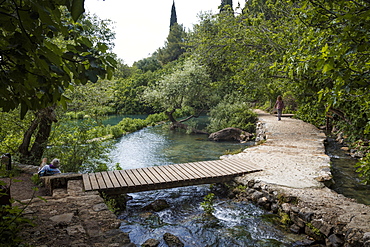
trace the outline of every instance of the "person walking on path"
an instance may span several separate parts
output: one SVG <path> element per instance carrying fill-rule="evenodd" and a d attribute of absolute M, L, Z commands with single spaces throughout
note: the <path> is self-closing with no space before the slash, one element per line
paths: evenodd
<path fill-rule="evenodd" d="M 279 95 L 277 98 L 276 102 L 274 106 L 274 108 L 278 109 L 277 110 L 278 120 L 279 121 L 281 120 L 282 112 L 285 106 L 283 100 L 282 101 L 282 96 Z"/>

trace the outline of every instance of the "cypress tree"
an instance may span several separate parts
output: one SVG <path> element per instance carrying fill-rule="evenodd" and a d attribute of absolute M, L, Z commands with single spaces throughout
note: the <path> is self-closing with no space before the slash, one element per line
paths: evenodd
<path fill-rule="evenodd" d="M 232 7 L 230 8 L 233 9 L 233 4 L 232 0 L 221 0 L 220 12 L 227 10 L 226 6 Z"/>
<path fill-rule="evenodd" d="M 177 23 L 177 17 L 176 12 L 175 3 L 173 0 L 173 3 L 171 11 L 170 27 L 170 30 L 172 26 L 176 23 Z"/>

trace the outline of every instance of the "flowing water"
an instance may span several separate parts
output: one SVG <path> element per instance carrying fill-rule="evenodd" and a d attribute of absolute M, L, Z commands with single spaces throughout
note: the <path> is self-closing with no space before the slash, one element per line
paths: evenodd
<path fill-rule="evenodd" d="M 122 219 L 121 230 L 130 234 L 130 240 L 139 246 L 152 237 L 161 241 L 160 246 L 166 246 L 163 239 L 163 234 L 167 232 L 177 235 L 186 246 L 293 246 L 297 241 L 295 236 L 279 230 L 272 224 L 264 220 L 265 212 L 252 204 L 243 202 L 232 202 L 223 198 L 216 198 L 214 202 L 215 211 L 214 213 L 215 219 L 211 221 L 203 219 L 204 213 L 201 203 L 206 195 L 211 192 L 210 185 L 201 185 L 128 194 L 133 198 L 127 202 L 127 210 L 119 217 Z M 206 135 L 189 135 L 184 133 L 170 131 L 168 126 L 156 126 L 146 128 L 122 137 L 117 141 L 115 149 L 111 151 L 112 167 L 117 163 L 124 169 L 189 162 L 219 159 L 227 150 L 232 151 L 244 149 L 252 143 L 222 142 L 209 142 Z M 150 212 L 142 208 L 157 199 L 165 199 L 171 207 L 160 212 Z"/>
<path fill-rule="evenodd" d="M 300 237 L 277 229 L 274 225 L 264 220 L 267 213 L 250 203 L 230 201 L 224 198 L 216 198 L 214 202 L 215 212 L 214 211 L 215 220 L 210 221 L 204 219 L 202 204 L 206 195 L 211 192 L 209 185 L 202 185 L 128 194 L 133 198 L 127 204 L 127 210 L 119 217 L 122 219 L 121 230 L 130 234 L 130 240 L 139 246 L 152 237 L 161 241 L 159 246 L 166 246 L 163 239 L 163 234 L 167 232 L 177 235 L 186 246 L 299 246 Z M 184 133 L 170 131 L 167 126 L 154 126 L 124 136 L 117 141 L 115 149 L 111 153 L 113 167 L 118 162 L 123 169 L 137 168 L 150 166 L 218 159 L 227 150 L 233 151 L 246 148 L 246 144 L 227 142 L 209 142 L 206 136 L 198 135 L 188 135 Z M 328 147 L 330 157 L 331 155 L 334 176 L 341 175 L 343 170 L 352 170 L 353 162 L 346 156 L 342 155 L 336 147 Z M 352 173 L 344 172 L 344 176 L 337 178 L 336 189 L 339 193 L 347 194 L 363 197 L 361 193 L 356 195 L 358 188 L 362 188 L 357 181 L 353 181 Z M 143 208 L 157 199 L 165 199 L 171 207 L 160 212 L 151 212 Z M 365 188 L 364 194 L 369 193 L 369 188 Z M 363 201 L 369 202 L 369 198 Z"/>
<path fill-rule="evenodd" d="M 326 153 L 330 156 L 331 162 L 331 169 L 335 183 L 332 187 L 332 189 L 341 194 L 347 197 L 355 199 L 360 203 L 370 205 L 370 185 L 362 185 L 361 180 L 356 172 L 355 165 L 357 163 L 357 159 L 352 158 L 347 152 L 341 150 L 341 146 L 332 139 L 328 137 L 328 141 L 326 147 Z"/>

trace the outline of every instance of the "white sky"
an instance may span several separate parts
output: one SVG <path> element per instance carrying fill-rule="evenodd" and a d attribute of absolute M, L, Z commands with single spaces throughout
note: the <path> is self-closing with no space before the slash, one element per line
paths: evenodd
<path fill-rule="evenodd" d="M 115 47 L 113 51 L 127 64 L 131 66 L 133 62 L 149 56 L 160 47 L 163 47 L 168 34 L 173 0 L 85 0 L 85 8 L 87 12 L 95 13 L 102 19 L 109 19 L 115 22 L 115 26 L 114 31 L 116 32 Z M 194 24 L 198 23 L 198 14 L 201 12 L 207 12 L 218 13 L 218 7 L 221 3 L 221 0 L 175 0 L 175 4 L 178 24 L 183 24 L 186 30 L 191 29 Z M 233 0 L 234 9 L 240 1 L 244 5 L 244 0 Z"/>

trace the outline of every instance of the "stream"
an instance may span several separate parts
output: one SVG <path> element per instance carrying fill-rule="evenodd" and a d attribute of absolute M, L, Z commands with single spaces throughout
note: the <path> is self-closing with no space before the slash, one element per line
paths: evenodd
<path fill-rule="evenodd" d="M 300 242 L 304 238 L 276 228 L 272 223 L 265 220 L 267 212 L 250 203 L 244 202 L 234 202 L 226 198 L 216 197 L 213 204 L 215 209 L 214 215 L 215 220 L 210 221 L 204 219 L 204 212 L 201 204 L 206 196 L 211 192 L 210 185 L 201 185 L 128 194 L 133 198 L 127 202 L 127 209 L 119 217 L 122 221 L 120 229 L 128 233 L 132 242 L 139 246 L 151 238 L 160 240 L 160 246 L 167 246 L 163 239 L 164 233 L 168 232 L 177 236 L 187 246 L 257 246 L 300 246 Z M 162 165 L 218 159 L 226 150 L 233 151 L 245 148 L 252 143 L 220 142 L 209 142 L 206 135 L 190 135 L 183 133 L 170 131 L 166 125 L 149 127 L 122 137 L 118 140 L 110 154 L 113 161 L 112 166 L 119 162 L 122 169 L 140 168 L 149 166 Z M 361 186 L 351 175 L 338 178 L 334 189 L 338 192 L 350 197 L 356 196 L 356 193 Z M 332 163 L 335 176 L 343 170 L 337 163 L 343 163 L 346 168 L 354 166 L 338 147 L 329 145 L 328 148 Z M 164 199 L 171 207 L 159 212 L 153 212 L 142 209 L 148 204 L 159 199 Z M 363 203 L 369 204 L 369 187 L 365 187 L 363 193 L 359 195 Z M 342 180 L 350 180 L 349 185 Z"/>
<path fill-rule="evenodd" d="M 338 193 L 342 194 L 347 197 L 351 198 L 356 199 L 356 201 L 363 204 L 370 205 L 370 185 L 365 185 L 361 183 L 361 180 L 356 172 L 355 164 L 357 163 L 357 159 L 352 158 L 348 153 L 342 150 L 340 145 L 331 138 L 328 138 L 328 141 L 326 145 L 326 152 L 329 156 L 331 160 L 331 171 L 333 176 L 334 184 L 331 188 Z"/>

